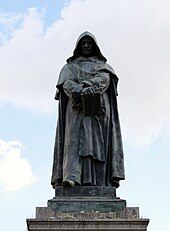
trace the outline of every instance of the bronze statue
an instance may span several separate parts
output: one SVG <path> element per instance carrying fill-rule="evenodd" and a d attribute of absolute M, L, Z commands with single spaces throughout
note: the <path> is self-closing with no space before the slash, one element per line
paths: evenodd
<path fill-rule="evenodd" d="M 52 177 L 51 183 L 54 189 L 58 186 L 84 186 L 88 185 L 95 186 L 108 186 L 119 187 L 119 181 L 124 179 L 124 163 L 122 142 L 119 119 L 117 105 L 117 88 L 118 78 L 110 65 L 106 63 L 107 59 L 102 54 L 94 36 L 88 32 L 84 32 L 79 37 L 72 57 L 67 59 L 67 62 L 61 70 L 57 85 L 57 90 L 55 99 L 59 100 L 58 122 L 57 126 L 54 151 L 54 157 Z"/>

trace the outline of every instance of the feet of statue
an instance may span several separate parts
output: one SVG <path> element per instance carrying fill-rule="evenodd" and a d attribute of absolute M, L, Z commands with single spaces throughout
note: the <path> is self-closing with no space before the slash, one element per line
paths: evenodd
<path fill-rule="evenodd" d="M 62 186 L 62 180 L 57 180 L 53 185 L 53 187 L 54 189 L 60 186 Z"/>
<path fill-rule="evenodd" d="M 71 180 L 68 179 L 63 181 L 63 186 L 66 187 L 70 187 L 71 185 L 71 187 L 75 186 L 75 182 Z"/>
<path fill-rule="evenodd" d="M 120 185 L 119 180 L 115 179 L 113 179 L 112 184 L 112 186 L 118 188 Z"/>

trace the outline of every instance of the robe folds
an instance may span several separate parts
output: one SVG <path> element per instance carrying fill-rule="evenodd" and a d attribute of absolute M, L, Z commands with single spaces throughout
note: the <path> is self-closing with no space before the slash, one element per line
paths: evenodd
<path fill-rule="evenodd" d="M 115 178 L 117 181 L 125 179 L 124 168 L 124 159 L 120 126 L 117 103 L 117 88 L 118 78 L 111 66 L 102 60 L 99 60 L 97 56 L 86 58 L 80 56 L 64 65 L 60 73 L 57 85 L 57 90 L 55 99 L 59 100 L 58 119 L 55 141 L 53 166 L 51 183 L 54 188 L 58 185 L 62 185 L 62 181 L 69 180 L 74 181 L 78 185 L 111 186 Z M 84 84 L 91 88 L 92 94 L 83 94 L 82 91 Z M 93 112 L 89 111 L 90 105 L 93 105 Z M 79 107 L 74 108 L 73 105 L 78 102 Z M 75 92 L 78 96 L 75 101 L 74 96 Z"/>

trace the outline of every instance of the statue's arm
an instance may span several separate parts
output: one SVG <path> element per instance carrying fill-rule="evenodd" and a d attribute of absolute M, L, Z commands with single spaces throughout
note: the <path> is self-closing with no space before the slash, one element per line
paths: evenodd
<path fill-rule="evenodd" d="M 64 92 L 66 93 L 68 97 L 72 97 L 72 94 L 76 93 L 80 93 L 82 89 L 83 86 L 84 85 L 78 82 L 76 77 L 72 72 L 70 69 L 69 65 L 65 65 L 65 67 L 62 73 L 63 73 L 64 76 L 63 87 Z"/>
<path fill-rule="evenodd" d="M 82 84 L 85 86 L 83 91 L 82 89 L 83 94 L 84 92 L 86 93 L 87 91 L 87 93 L 91 91 L 92 92 L 96 93 L 100 93 L 102 94 L 108 87 L 110 83 L 110 77 L 109 73 L 105 72 L 99 72 L 101 73 L 97 73 L 93 78 L 86 80 L 82 81 L 81 84 Z"/>
<path fill-rule="evenodd" d="M 63 85 L 63 89 L 68 96 L 71 97 L 72 97 L 72 94 L 80 93 L 83 87 L 83 84 L 77 83 L 76 81 L 72 80 L 66 80 Z"/>

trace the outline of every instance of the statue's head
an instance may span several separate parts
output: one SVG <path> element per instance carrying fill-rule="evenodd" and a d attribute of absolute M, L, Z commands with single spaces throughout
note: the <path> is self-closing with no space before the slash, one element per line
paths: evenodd
<path fill-rule="evenodd" d="M 74 55 L 67 59 L 67 62 L 69 62 L 81 56 L 86 57 L 96 56 L 99 60 L 103 60 L 105 63 L 107 60 L 102 54 L 99 48 L 95 37 L 91 33 L 86 31 L 87 32 L 82 33 L 79 37 L 76 44 L 73 54 Z"/>
<path fill-rule="evenodd" d="M 95 44 L 94 40 L 89 36 L 87 35 L 83 37 L 79 42 L 77 48 L 79 54 L 84 57 L 89 57 L 94 56 L 95 52 Z"/>

